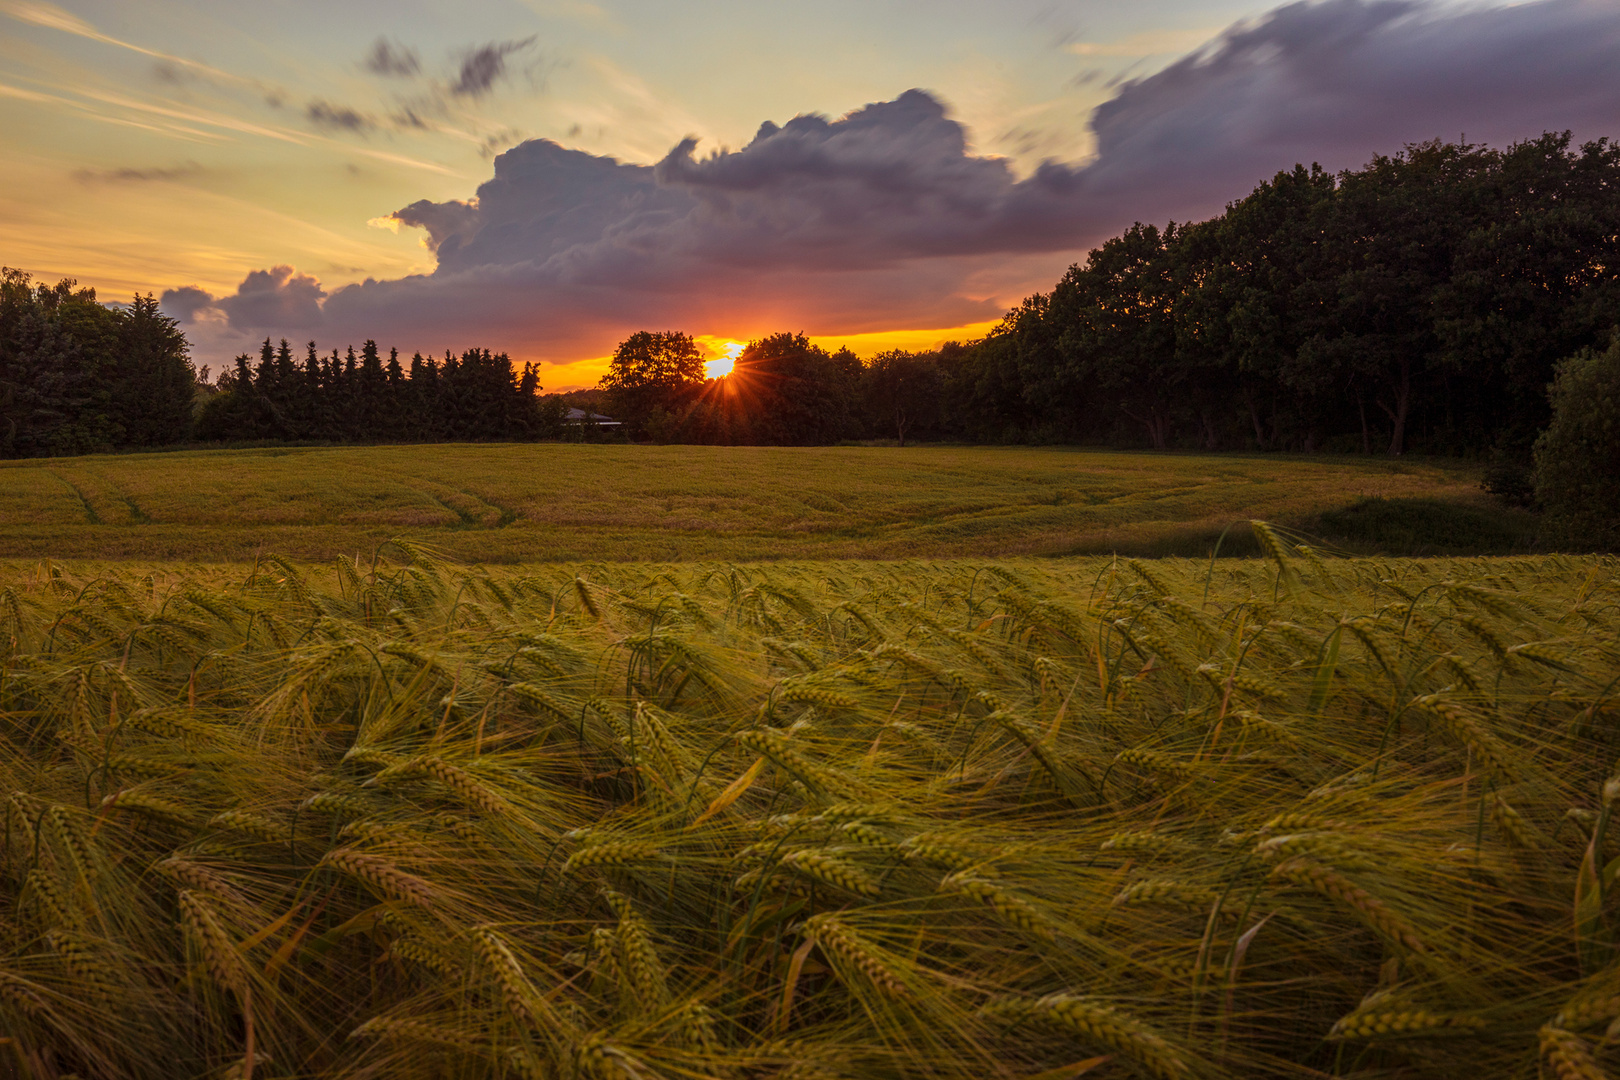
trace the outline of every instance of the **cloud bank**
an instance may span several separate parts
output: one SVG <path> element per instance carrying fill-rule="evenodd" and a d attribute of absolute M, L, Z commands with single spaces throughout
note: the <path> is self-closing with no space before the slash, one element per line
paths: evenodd
<path fill-rule="evenodd" d="M 461 347 L 476 340 L 526 357 L 562 359 L 601 354 L 628 331 L 652 325 L 741 334 L 784 328 L 836 334 L 908 326 L 952 326 L 996 316 L 1025 291 L 1048 287 L 1058 268 L 1133 221 L 1193 220 L 1211 215 L 1270 175 L 1299 161 L 1344 169 L 1417 140 L 1465 137 L 1498 145 L 1569 127 L 1580 139 L 1620 133 L 1620 8 L 1579 0 L 1547 0 L 1506 8 L 1444 8 L 1402 0 L 1329 0 L 1288 5 L 1238 27 L 1150 77 L 1124 84 L 1090 118 L 1098 152 L 1088 163 L 1048 162 L 1021 178 L 1002 159 L 971 154 L 964 132 L 935 97 L 917 89 L 834 120 L 812 115 L 763 125 L 746 147 L 699 156 L 693 140 L 680 142 L 655 166 L 628 165 L 536 139 L 497 156 L 493 176 L 468 200 L 414 203 L 390 215 L 395 223 L 421 229 L 438 262 L 434 273 L 325 291 L 316 280 L 286 267 L 250 273 L 234 295 L 215 299 L 192 288 L 164 294 L 170 312 L 242 335 L 386 337 L 407 348 Z M 498 76 L 503 53 L 488 60 L 467 56 L 466 94 Z"/>

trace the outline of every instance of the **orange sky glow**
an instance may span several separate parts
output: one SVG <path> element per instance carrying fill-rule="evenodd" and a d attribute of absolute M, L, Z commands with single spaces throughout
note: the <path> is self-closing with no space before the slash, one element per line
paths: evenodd
<path fill-rule="evenodd" d="M 830 352 L 847 347 L 864 359 L 888 350 L 924 351 L 934 349 L 948 341 L 968 341 L 981 338 L 990 332 L 999 320 L 989 320 L 951 328 L 903 329 L 844 335 L 809 335 L 814 343 Z M 547 393 L 594 387 L 607 372 L 611 357 L 604 356 L 563 363 L 547 364 L 541 377 Z M 706 356 L 705 371 L 710 378 L 719 377 L 729 372 L 732 361 L 747 342 L 726 335 L 696 334 L 692 338 Z"/>
<path fill-rule="evenodd" d="M 498 156 L 535 139 L 628 165 L 653 166 L 689 135 L 710 151 L 746 146 L 764 120 L 815 114 L 834 118 L 917 86 L 935 86 L 978 142 L 963 152 L 1011 162 L 1021 176 L 1047 159 L 1082 160 L 1094 147 L 1083 117 L 1112 93 L 1098 80 L 1076 82 L 1077 70 L 1114 72 L 1173 58 L 1148 31 L 1184 32 L 1186 15 L 1093 19 L 1080 31 L 974 11 L 926 25 L 849 0 L 776 9 L 766 19 L 740 0 L 717 0 L 700 20 L 647 0 L 602 0 L 588 4 L 493 0 L 409 6 L 384 25 L 370 8 L 293 0 L 269 6 L 154 0 L 141 17 L 123 0 L 0 0 L 0 222 L 5 242 L 0 261 L 47 283 L 72 277 L 110 303 L 177 289 L 232 299 L 251 274 L 288 267 L 324 299 L 350 285 L 430 280 L 440 262 L 424 228 L 400 226 L 399 207 L 470 205 Z M 180 315 L 197 364 L 219 370 L 267 336 L 342 348 L 370 337 L 405 354 L 480 346 L 539 363 L 547 392 L 595 387 L 617 339 L 646 324 L 694 334 L 715 377 L 752 337 L 801 329 L 829 352 L 847 346 L 865 359 L 887 349 L 921 350 L 982 336 L 993 323 L 977 321 L 1060 274 L 1066 256 L 983 281 L 966 270 L 940 276 L 904 289 L 904 272 L 839 292 L 836 272 L 777 283 L 745 279 L 732 307 L 715 312 L 702 289 L 688 312 L 670 303 L 642 315 L 605 304 L 576 318 L 570 308 L 482 323 L 452 300 L 431 311 L 410 302 L 343 321 L 314 307 L 278 320 L 268 307 L 202 308 Z M 711 39 L 708 27 L 734 24 L 733 9 L 752 20 L 748 35 L 796 40 L 803 57 Z M 881 65 L 837 47 L 855 17 L 899 44 Z M 1097 61 L 1051 45 L 1061 41 L 1128 42 Z M 647 296 L 669 291 L 669 280 L 652 281 Z M 1011 0 L 1039 12 L 1045 0 Z M 904 294 L 886 311 L 887 288 Z M 692 80 L 694 61 L 713 77 Z"/>
<path fill-rule="evenodd" d="M 1578 140 L 1613 134 L 1613 4 L 1566 0 L 1475 5 L 1188 0 L 1110 6 L 1031 0 L 937 4 L 921 19 L 911 5 L 839 0 L 761 5 L 740 0 L 467 0 L 399 5 L 171 0 L 0 0 L 0 262 L 50 284 L 70 276 L 113 303 L 151 292 L 188 335 L 195 364 L 220 369 L 267 338 L 341 349 L 370 338 L 405 355 L 480 347 L 539 364 L 547 392 L 597 386 L 616 343 L 641 328 L 692 333 L 714 376 L 746 341 L 784 330 L 862 357 L 982 338 L 1019 299 L 1046 290 L 1091 249 L 1133 222 L 1201 221 L 1294 162 L 1348 169 L 1401 145 L 1462 131 L 1493 146 L 1568 127 Z M 1505 82 L 1494 57 L 1519 54 L 1530 31 L 1543 35 Z M 1314 71 L 1321 48 L 1361 58 Z"/>

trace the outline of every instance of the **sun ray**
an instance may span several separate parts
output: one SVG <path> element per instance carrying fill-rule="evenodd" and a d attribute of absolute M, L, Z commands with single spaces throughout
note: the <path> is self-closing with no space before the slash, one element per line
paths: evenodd
<path fill-rule="evenodd" d="M 717 354 L 705 362 L 705 375 L 710 378 L 721 378 L 729 374 L 732 370 L 736 359 L 745 348 L 745 344 L 734 340 L 706 338 L 699 341 L 700 346 Z"/>

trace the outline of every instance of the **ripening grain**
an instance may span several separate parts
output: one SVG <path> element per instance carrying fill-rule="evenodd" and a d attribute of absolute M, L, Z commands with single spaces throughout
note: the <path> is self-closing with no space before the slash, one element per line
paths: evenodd
<path fill-rule="evenodd" d="M 541 566 L 494 572 L 453 567 L 408 547 L 313 568 L 264 559 L 249 573 L 15 568 L 0 584 L 0 785 L 0 1074 L 36 1077 L 1065 1077 L 1598 1077 L 1620 1057 L 1606 1033 L 1620 1011 L 1616 726 L 1620 721 L 1620 585 L 1612 559 L 1332 561 L 1262 528 L 1267 561 L 1113 561 Z"/>
<path fill-rule="evenodd" d="M 1122 453 L 1055 447 L 739 447 L 552 444 L 241 449 L 0 462 L 0 557 L 248 561 L 264 551 L 325 562 L 338 552 L 368 554 L 382 540 L 406 535 L 466 561 L 501 563 L 943 557 L 1089 553 L 1204 554 L 1228 525 L 1251 518 L 1297 523 L 1368 496 L 1481 503 L 1478 467 L 1458 462 Z M 1511 529 L 1483 548 L 1436 535 L 1420 547 L 1377 548 L 1420 553 L 1525 550 Z M 1491 515 L 1523 529 L 1524 513 L 1495 509 Z"/>

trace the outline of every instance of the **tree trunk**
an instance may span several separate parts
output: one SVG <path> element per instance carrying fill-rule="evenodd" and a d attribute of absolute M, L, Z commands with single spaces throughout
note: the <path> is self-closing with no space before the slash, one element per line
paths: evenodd
<path fill-rule="evenodd" d="M 1255 398 L 1252 389 L 1244 389 L 1244 399 L 1248 409 L 1254 429 L 1258 446 L 1262 450 L 1269 450 L 1270 442 L 1266 435 Z"/>
<path fill-rule="evenodd" d="M 903 448 L 905 439 L 905 432 L 907 425 L 906 419 L 903 414 L 897 410 L 895 416 L 898 446 Z"/>
<path fill-rule="evenodd" d="M 1411 381 L 1409 360 L 1403 359 L 1400 366 L 1400 380 L 1395 388 L 1396 402 L 1394 409 L 1378 400 L 1379 407 L 1391 418 L 1393 428 L 1389 451 L 1389 456 L 1401 456 L 1404 451 L 1404 431 L 1409 414 Z"/>
<path fill-rule="evenodd" d="M 1150 407 L 1145 416 L 1139 416 L 1122 403 L 1120 407 L 1125 415 L 1145 428 L 1155 449 L 1164 449 L 1167 441 L 1168 419 L 1155 407 Z"/>
<path fill-rule="evenodd" d="M 1366 416 L 1364 399 L 1358 393 L 1358 409 L 1360 416 L 1363 440 L 1364 454 L 1370 456 L 1371 452 L 1370 443 L 1370 431 Z"/>

